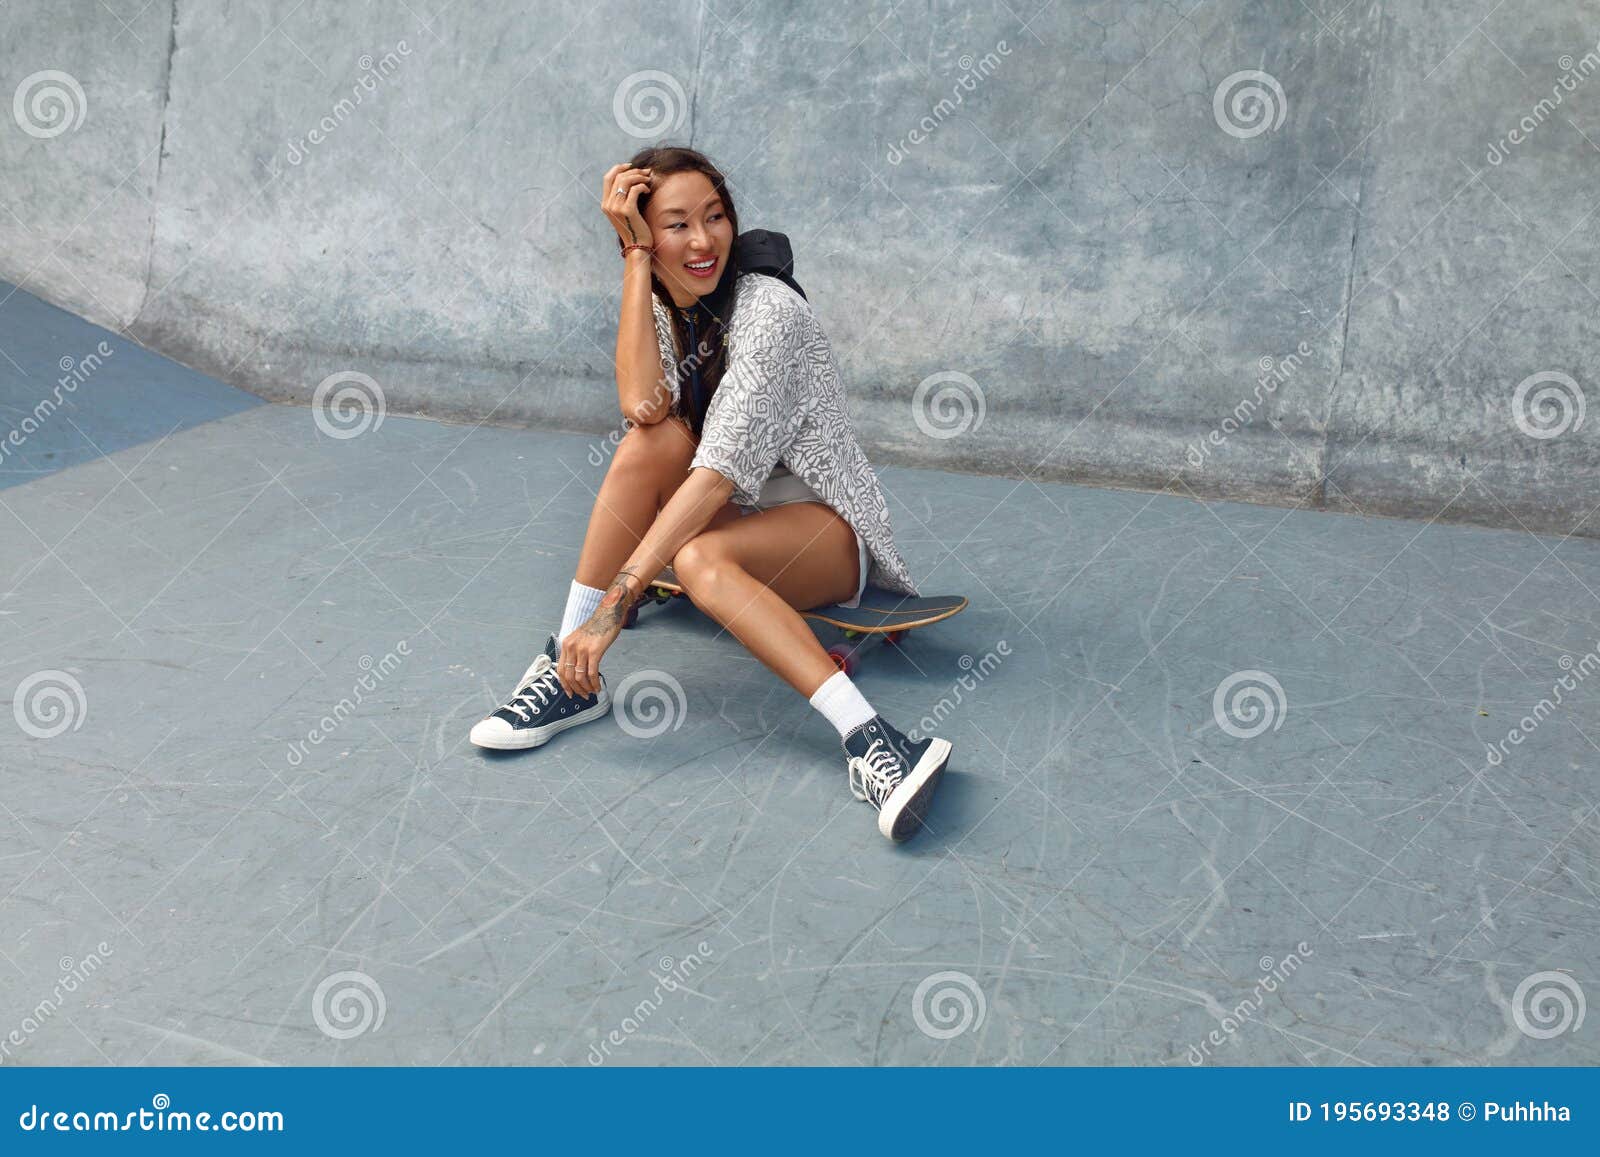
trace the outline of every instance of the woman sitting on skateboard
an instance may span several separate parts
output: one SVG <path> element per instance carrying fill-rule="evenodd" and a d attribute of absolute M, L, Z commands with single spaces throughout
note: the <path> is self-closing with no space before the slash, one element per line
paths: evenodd
<path fill-rule="evenodd" d="M 878 808 L 880 832 L 898 842 L 920 824 L 951 751 L 948 740 L 909 739 L 875 712 L 844 671 L 838 670 L 798 611 L 831 604 L 855 607 L 867 583 L 914 597 L 916 589 L 894 544 L 882 490 L 850 424 L 834 355 L 807 300 L 780 277 L 741 269 L 737 212 L 722 175 L 705 155 L 690 149 L 655 147 L 606 172 L 602 208 L 619 235 L 624 269 L 616 358 L 618 392 L 626 429 L 599 490 L 559 631 L 551 635 L 507 703 L 471 729 L 472 743 L 498 749 L 536 747 L 564 729 L 605 715 L 612 701 L 598 666 L 634 603 L 668 563 L 694 602 L 827 717 L 841 735 L 852 794 Z"/>

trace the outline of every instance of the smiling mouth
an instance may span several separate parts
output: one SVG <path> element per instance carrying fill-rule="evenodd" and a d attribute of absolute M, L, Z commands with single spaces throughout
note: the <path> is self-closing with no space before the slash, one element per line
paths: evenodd
<path fill-rule="evenodd" d="M 711 276 L 716 272 L 720 261 L 714 256 L 700 262 L 686 263 L 684 267 L 691 275 L 702 278 Z"/>

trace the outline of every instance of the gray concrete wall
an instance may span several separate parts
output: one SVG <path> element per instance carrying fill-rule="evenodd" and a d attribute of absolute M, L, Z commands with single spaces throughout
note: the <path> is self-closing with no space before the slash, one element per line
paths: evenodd
<path fill-rule="evenodd" d="M 595 195 L 600 174 L 648 138 L 702 147 L 729 171 L 745 224 L 787 231 L 807 290 L 839 353 L 859 430 L 875 461 L 1590 534 L 1600 531 L 1600 415 L 1577 424 L 1577 405 L 1599 400 L 1600 11 L 1585 0 L 1038 2 L 1004 5 L 689 3 L 355 5 L 130 3 L 77 0 L 0 14 L 3 95 L 44 68 L 71 73 L 85 94 L 83 124 L 49 137 L 0 121 L 0 276 L 243 389 L 303 402 L 329 374 L 355 370 L 377 380 L 390 411 L 604 432 L 618 424 L 610 364 L 621 270 Z M 663 121 L 626 132 L 616 102 L 647 70 L 668 74 Z M 1513 399 L 1529 378 L 1565 402 L 1569 429 L 1543 438 L 1556 404 L 1519 422 Z M 934 406 L 942 388 L 975 403 L 967 417 Z"/>

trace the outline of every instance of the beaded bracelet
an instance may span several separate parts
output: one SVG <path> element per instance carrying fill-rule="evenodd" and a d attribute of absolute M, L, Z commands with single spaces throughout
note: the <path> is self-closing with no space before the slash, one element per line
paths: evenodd
<path fill-rule="evenodd" d="M 644 244 L 636 243 L 630 243 L 622 247 L 621 254 L 625 260 L 628 251 L 635 249 L 641 249 L 653 254 L 653 248 Z"/>

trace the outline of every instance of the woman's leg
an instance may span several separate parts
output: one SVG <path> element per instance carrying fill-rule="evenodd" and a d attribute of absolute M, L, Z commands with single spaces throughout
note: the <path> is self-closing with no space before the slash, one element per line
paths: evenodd
<path fill-rule="evenodd" d="M 674 571 L 699 606 L 733 633 L 748 650 L 807 699 L 838 730 L 847 761 L 847 781 L 854 796 L 877 809 L 879 833 L 898 843 L 922 825 L 951 753 L 951 743 L 938 737 L 909 738 L 879 716 L 844 673 L 837 670 L 798 611 L 849 598 L 856 591 L 860 561 L 854 533 L 848 522 L 822 502 L 797 502 L 762 511 L 697 535 L 674 556 Z"/>
<path fill-rule="evenodd" d="M 677 417 L 667 417 L 656 423 L 633 426 L 621 438 L 593 506 L 575 577 L 579 584 L 605 590 L 656 519 L 659 511 L 686 478 L 697 445 L 687 427 Z M 737 516 L 737 508 L 730 503 L 715 515 L 710 526 L 720 526 Z"/>
<path fill-rule="evenodd" d="M 820 502 L 795 502 L 752 514 L 702 532 L 677 552 L 672 567 L 696 605 L 730 631 L 756 657 L 808 699 L 838 670 L 798 611 L 849 599 L 858 587 L 859 555 L 854 531 L 841 515 Z"/>
<path fill-rule="evenodd" d="M 562 730 L 602 717 L 611 709 L 606 689 L 582 698 L 551 694 L 559 689 L 553 669 L 540 663 L 557 661 L 560 641 L 592 613 L 610 582 L 652 524 L 662 506 L 686 478 L 695 447 L 687 429 L 673 417 L 656 423 L 632 427 L 620 441 L 592 510 L 577 574 L 569 592 L 563 624 L 549 639 L 542 655 L 527 669 L 510 701 L 474 726 L 468 739 L 480 747 L 507 750 L 537 747 Z M 729 502 L 710 522 L 715 527 L 739 517 L 738 509 Z"/>

